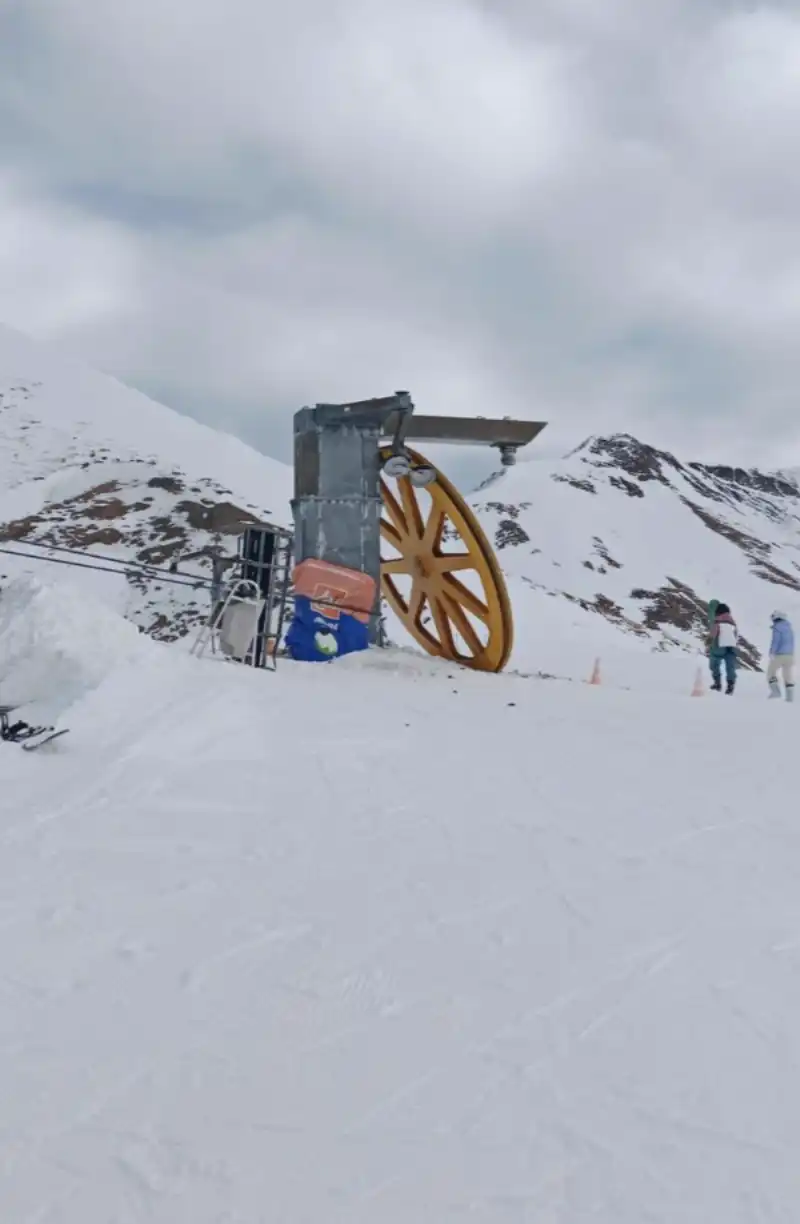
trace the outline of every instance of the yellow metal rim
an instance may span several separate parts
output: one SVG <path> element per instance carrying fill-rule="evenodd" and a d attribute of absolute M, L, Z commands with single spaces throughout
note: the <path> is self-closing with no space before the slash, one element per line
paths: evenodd
<path fill-rule="evenodd" d="M 406 451 L 413 465 L 433 468 L 437 478 L 421 491 L 430 496 L 430 508 L 426 518 L 415 488 L 407 476 L 391 482 L 382 477 L 383 511 L 381 521 L 381 540 L 398 555 L 381 557 L 382 594 L 407 631 L 427 652 L 477 670 L 500 672 L 509 660 L 513 645 L 513 616 L 505 580 L 494 553 L 473 511 L 450 481 L 416 451 Z M 477 574 L 483 594 L 479 595 L 458 578 L 459 571 Z M 445 551 L 442 547 L 445 530 L 449 527 L 449 536 L 457 536 L 464 551 Z M 410 595 L 403 596 L 396 580 L 401 576 L 411 580 Z M 391 452 L 384 447 L 380 458 L 386 459 Z M 485 627 L 482 635 L 476 627 L 475 622 Z"/>

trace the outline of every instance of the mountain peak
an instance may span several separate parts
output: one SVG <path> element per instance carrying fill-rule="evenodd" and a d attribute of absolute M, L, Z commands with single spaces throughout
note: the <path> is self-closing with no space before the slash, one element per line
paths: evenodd
<path fill-rule="evenodd" d="M 221 545 L 232 552 L 244 521 L 288 521 L 291 469 L 258 453 L 244 443 L 179 414 L 111 378 L 0 326 L 0 547 L 42 558 L 57 557 L 67 569 L 52 563 L 48 567 L 82 582 L 88 577 L 64 549 L 101 550 L 119 561 L 159 567 L 190 554 L 189 572 L 201 579 L 208 576 L 211 554 Z M 179 636 L 208 615 L 204 591 L 120 574 L 113 581 L 104 577 L 104 594 L 139 628 L 167 640 Z M 5 554 L 0 577 L 9 577 L 32 565 Z"/>
<path fill-rule="evenodd" d="M 722 463 L 711 463 L 692 460 L 679 461 L 674 454 L 646 443 L 628 433 L 615 433 L 608 435 L 592 435 L 567 457 L 581 455 L 586 462 L 598 467 L 615 467 L 640 481 L 657 480 L 663 483 L 670 483 L 670 473 L 695 473 L 717 483 L 736 486 L 778 497 L 798 497 L 800 488 L 795 474 L 784 472 L 764 472 L 757 469 Z"/>
<path fill-rule="evenodd" d="M 641 481 L 656 480 L 668 483 L 665 469 L 680 470 L 681 466 L 675 456 L 641 441 L 629 433 L 615 433 L 610 435 L 589 437 L 574 454 L 580 455 L 584 460 L 596 467 L 613 467 Z"/>
<path fill-rule="evenodd" d="M 773 604 L 800 590 L 800 488 L 794 475 L 682 459 L 626 433 L 590 436 L 548 472 L 546 467 L 528 464 L 510 470 L 502 484 L 476 492 L 472 501 L 498 551 L 526 632 L 534 639 L 539 624 L 549 632 L 561 632 L 560 617 L 575 635 L 596 633 L 598 616 L 616 631 L 651 649 L 695 651 L 704 644 L 709 600 L 717 597 L 731 604 L 739 621 L 744 665 L 758 668 L 762 653 L 756 641 L 765 634 Z M 487 500 L 502 489 L 502 500 Z"/>

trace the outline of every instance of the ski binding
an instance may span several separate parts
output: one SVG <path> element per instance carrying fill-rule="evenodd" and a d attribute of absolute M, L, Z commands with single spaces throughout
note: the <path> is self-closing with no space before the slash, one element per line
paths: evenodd
<path fill-rule="evenodd" d="M 16 707 L 0 705 L 0 740 L 20 744 L 25 751 L 34 751 L 67 733 L 69 729 L 59 729 L 49 726 L 36 726 L 13 724 L 9 724 L 9 716 Z"/>

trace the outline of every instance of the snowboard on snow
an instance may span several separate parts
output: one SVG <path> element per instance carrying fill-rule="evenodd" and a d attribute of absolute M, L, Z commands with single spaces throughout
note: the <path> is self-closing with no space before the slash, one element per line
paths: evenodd
<path fill-rule="evenodd" d="M 23 729 L 14 734 L 10 734 L 11 726 L 8 716 L 20 707 L 14 706 L 0 705 L 0 740 L 18 744 L 26 751 L 30 752 L 35 751 L 58 738 L 68 733 L 69 729 L 57 729 L 51 726 L 30 726 Z"/>

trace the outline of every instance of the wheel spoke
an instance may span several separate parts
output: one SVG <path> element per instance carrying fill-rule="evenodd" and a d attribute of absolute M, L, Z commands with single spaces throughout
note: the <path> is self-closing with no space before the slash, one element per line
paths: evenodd
<path fill-rule="evenodd" d="M 395 529 L 402 538 L 409 534 L 409 525 L 399 503 L 389 487 L 387 481 L 382 481 L 382 496 L 384 505 L 394 523 Z M 392 525 L 384 519 L 382 525 L 384 529 Z"/>
<path fill-rule="evenodd" d="M 449 597 L 455 602 L 459 604 L 477 618 L 485 623 L 489 622 L 489 607 L 467 587 L 457 579 L 446 573 L 443 577 L 444 589 Z"/>
<path fill-rule="evenodd" d="M 441 539 L 446 519 L 446 512 L 435 503 L 431 506 L 431 512 L 422 534 L 422 541 L 423 547 L 433 553 L 437 552 L 441 544 Z"/>
<path fill-rule="evenodd" d="M 441 573 L 448 573 L 456 571 L 473 570 L 476 568 L 476 564 L 471 554 L 454 553 L 452 554 L 440 554 L 435 558 L 436 568 Z"/>
<path fill-rule="evenodd" d="M 419 504 L 417 500 L 415 490 L 407 476 L 398 480 L 398 485 L 405 517 L 407 534 L 422 538 L 425 528 Z"/>
<path fill-rule="evenodd" d="M 457 655 L 458 653 L 453 637 L 448 612 L 441 598 L 434 596 L 429 601 L 440 644 L 445 652 L 451 655 Z"/>
<path fill-rule="evenodd" d="M 400 533 L 397 528 L 386 520 L 381 520 L 381 535 L 389 542 L 391 546 L 402 552 L 404 547 L 405 536 Z"/>
<path fill-rule="evenodd" d="M 467 616 L 462 606 L 445 593 L 443 599 L 448 615 L 454 624 L 457 630 L 473 657 L 480 655 L 483 650 L 483 645 L 475 628 Z"/>
<path fill-rule="evenodd" d="M 423 609 L 426 597 L 426 592 L 422 585 L 414 581 L 408 603 L 408 615 L 411 623 L 419 628 Z"/>
<path fill-rule="evenodd" d="M 410 574 L 412 563 L 411 558 L 401 557 L 386 559 L 381 559 L 381 572 L 383 575 L 390 574 Z"/>
<path fill-rule="evenodd" d="M 405 614 L 405 609 L 401 606 L 403 602 L 400 597 L 396 584 L 391 576 L 387 575 L 382 575 L 381 589 L 382 595 L 391 604 L 393 609 L 398 615 Z"/>

